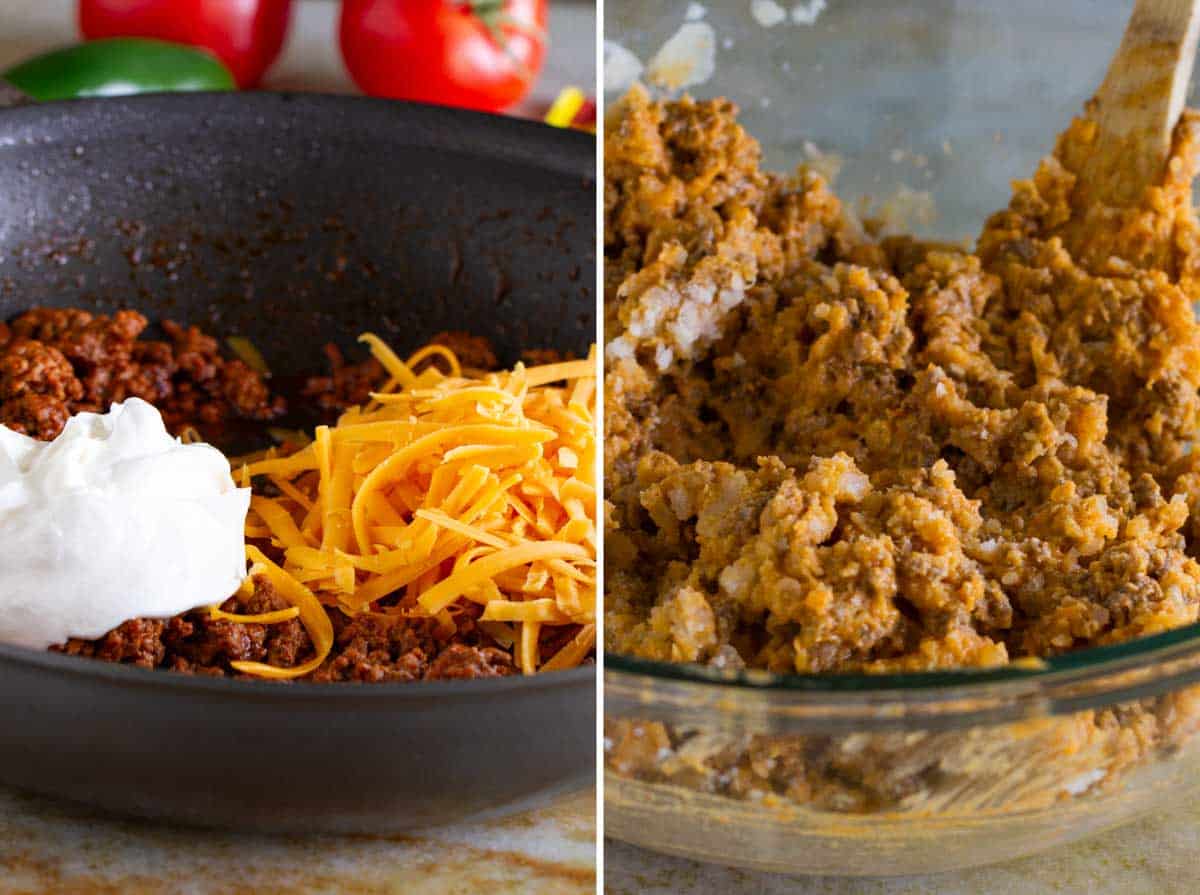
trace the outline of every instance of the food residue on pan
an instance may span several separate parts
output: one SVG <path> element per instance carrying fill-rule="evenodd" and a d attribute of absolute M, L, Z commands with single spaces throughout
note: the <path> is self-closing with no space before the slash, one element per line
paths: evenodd
<path fill-rule="evenodd" d="M 827 8 L 827 0 L 807 0 L 807 2 L 798 3 L 791 8 L 791 19 L 794 24 L 802 26 L 811 26 L 815 24 L 821 15 Z"/>
<path fill-rule="evenodd" d="M 774 0 L 752 0 L 751 7 L 751 14 L 757 23 L 763 27 L 770 28 L 788 20 L 788 13 L 786 9 Z"/>
<path fill-rule="evenodd" d="M 810 140 L 806 140 L 802 145 L 806 166 L 821 176 L 831 185 L 835 184 L 845 163 L 845 159 L 840 153 L 824 150 Z"/>
<path fill-rule="evenodd" d="M 937 206 L 930 191 L 915 189 L 905 184 L 900 184 L 883 199 L 875 210 L 868 215 L 878 224 L 880 233 L 893 234 L 930 228 L 937 221 Z"/>
<path fill-rule="evenodd" d="M 623 92 L 642 79 L 649 86 L 670 94 L 705 83 L 713 76 L 716 66 L 717 31 L 705 19 L 709 9 L 701 3 L 691 2 L 684 11 L 684 22 L 655 52 L 648 63 L 643 64 L 637 54 L 622 44 L 611 40 L 604 40 L 604 91 L 609 94 Z M 772 28 L 784 24 L 812 26 L 827 8 L 825 0 L 811 0 L 786 7 L 775 0 L 749 0 L 750 17 L 761 27 Z M 720 48 L 730 51 L 735 45 L 733 37 L 728 34 L 720 38 Z M 760 97 L 760 105 L 765 108 L 770 105 L 770 97 Z M 786 72 L 790 66 L 786 61 L 782 66 Z M 815 67 L 819 72 L 822 67 L 819 63 Z"/>
<path fill-rule="evenodd" d="M 631 51 L 619 43 L 606 40 L 604 44 L 604 89 L 606 93 L 626 90 L 640 78 L 644 70 L 641 60 Z"/>
<path fill-rule="evenodd" d="M 827 7 L 825 0 L 813 0 L 795 5 L 789 10 L 775 0 L 751 0 L 751 15 L 758 24 L 765 28 L 771 28 L 790 21 L 793 25 L 804 26 L 813 26 Z"/>
<path fill-rule="evenodd" d="M 659 49 L 646 67 L 646 78 L 657 86 L 673 91 L 702 84 L 710 78 L 715 70 L 716 35 L 713 27 L 706 22 L 687 22 L 680 27 Z"/>

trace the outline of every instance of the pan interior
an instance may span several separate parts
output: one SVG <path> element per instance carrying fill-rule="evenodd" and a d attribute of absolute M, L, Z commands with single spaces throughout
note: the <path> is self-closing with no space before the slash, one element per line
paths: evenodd
<path fill-rule="evenodd" d="M 490 338 L 502 363 L 513 363 L 524 348 L 554 347 L 583 355 L 594 336 L 594 142 L 586 136 L 492 116 L 357 98 L 275 94 L 203 94 L 75 102 L 21 108 L 0 112 L 0 320 L 35 305 L 84 307 L 102 313 L 129 306 L 152 318 L 200 325 L 215 336 L 245 335 L 261 350 L 273 371 L 284 376 L 321 371 L 321 345 L 332 340 L 357 359 L 356 335 L 370 329 L 407 352 L 442 330 L 462 330 Z"/>

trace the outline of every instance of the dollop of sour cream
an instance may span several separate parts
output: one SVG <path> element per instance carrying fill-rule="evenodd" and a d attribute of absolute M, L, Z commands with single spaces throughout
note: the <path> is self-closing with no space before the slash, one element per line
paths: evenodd
<path fill-rule="evenodd" d="M 157 409 L 142 400 L 132 399 L 113 405 L 108 414 L 81 413 L 70 419 L 57 439 L 41 443 L 0 425 L 0 641 L 41 649 L 74 637 L 96 639 L 129 618 L 169 617 L 200 606 L 223 602 L 245 579 L 244 526 L 251 491 L 235 487 L 226 457 L 208 444 L 184 444 L 168 433 Z"/>

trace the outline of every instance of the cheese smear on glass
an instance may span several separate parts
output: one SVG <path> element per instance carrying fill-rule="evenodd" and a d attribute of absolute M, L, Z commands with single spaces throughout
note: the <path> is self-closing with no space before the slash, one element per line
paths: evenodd
<path fill-rule="evenodd" d="M 74 637 L 96 639 L 126 620 L 138 617 L 168 617 L 205 605 L 224 602 L 245 579 L 244 527 L 251 491 L 235 487 L 226 457 L 208 444 L 184 444 L 168 433 L 157 409 L 140 399 L 114 404 L 108 414 L 81 413 L 71 418 L 54 442 L 39 442 L 0 425 L 0 641 L 41 649 Z"/>

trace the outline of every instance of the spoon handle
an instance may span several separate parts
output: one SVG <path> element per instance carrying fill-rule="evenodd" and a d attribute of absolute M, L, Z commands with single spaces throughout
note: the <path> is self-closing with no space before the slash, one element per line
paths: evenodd
<path fill-rule="evenodd" d="M 1093 195 L 1110 205 L 1124 206 L 1139 200 L 1147 186 L 1159 181 L 1170 150 L 1172 134 L 1182 112 L 1190 80 L 1200 32 L 1200 0 L 1137 0 L 1117 53 L 1111 61 L 1104 80 L 1088 108 L 1088 115 L 1097 125 L 1096 153 L 1083 175 L 1094 177 L 1091 187 Z"/>

